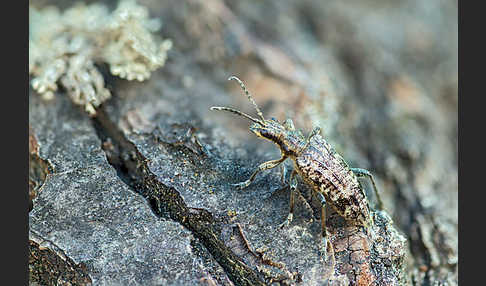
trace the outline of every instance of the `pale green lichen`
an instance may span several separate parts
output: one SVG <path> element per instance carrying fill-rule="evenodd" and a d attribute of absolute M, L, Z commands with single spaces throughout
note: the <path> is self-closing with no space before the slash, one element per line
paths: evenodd
<path fill-rule="evenodd" d="M 142 81 L 150 77 L 151 72 L 164 65 L 167 57 L 167 52 L 172 46 L 171 40 L 159 40 L 154 33 L 160 29 L 161 25 L 159 19 L 150 19 L 147 8 L 139 5 L 133 0 L 122 0 L 111 14 L 105 6 L 97 3 L 89 5 L 80 3 L 61 13 L 56 7 L 47 7 L 39 10 L 32 6 L 29 7 L 29 73 L 32 77 L 31 83 L 33 88 L 45 99 L 52 99 L 59 86 L 63 86 L 74 103 L 84 106 L 85 110 L 92 115 L 96 113 L 95 108 L 112 96 L 105 86 L 103 76 L 96 67 L 94 63 L 107 63 L 112 74 L 130 80 L 136 79 Z"/>

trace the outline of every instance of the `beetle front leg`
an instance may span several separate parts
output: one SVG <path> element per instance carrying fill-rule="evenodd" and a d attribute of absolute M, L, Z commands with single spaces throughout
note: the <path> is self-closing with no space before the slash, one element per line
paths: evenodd
<path fill-rule="evenodd" d="M 286 221 L 280 225 L 280 229 L 281 228 L 289 226 L 293 219 L 294 206 L 295 196 L 295 192 L 297 188 L 297 179 L 296 177 L 297 173 L 294 169 L 291 174 L 289 182 L 290 190 L 290 192 L 289 213 Z"/>
<path fill-rule="evenodd" d="M 249 186 L 259 172 L 277 167 L 280 164 L 287 158 L 286 156 L 282 156 L 280 159 L 268 161 L 261 164 L 258 167 L 250 177 L 248 180 L 235 184 L 232 185 L 235 186 L 239 189 L 243 189 Z"/>
<path fill-rule="evenodd" d="M 286 170 L 285 164 L 281 164 L 280 166 L 281 176 L 281 180 L 282 184 L 285 184 L 285 179 L 287 172 L 287 168 Z"/>
<path fill-rule="evenodd" d="M 359 177 L 365 177 L 369 178 L 372 184 L 374 191 L 376 197 L 378 202 L 378 208 L 381 210 L 383 210 L 383 203 L 377 189 L 374 179 L 372 175 L 368 170 L 360 168 L 351 168 L 351 169 L 356 176 Z"/>

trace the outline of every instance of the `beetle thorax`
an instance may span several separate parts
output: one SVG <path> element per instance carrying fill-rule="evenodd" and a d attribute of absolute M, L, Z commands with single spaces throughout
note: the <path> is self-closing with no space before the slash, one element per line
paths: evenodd
<path fill-rule="evenodd" d="M 289 130 L 275 120 L 266 120 L 264 126 L 260 124 L 256 123 L 250 126 L 250 130 L 258 136 L 273 142 L 278 145 L 282 152 L 284 154 L 291 157 L 296 156 L 305 144 L 305 139 L 300 133 L 293 130 Z"/>
<path fill-rule="evenodd" d="M 297 156 L 305 145 L 305 140 L 299 136 L 295 136 L 297 135 L 290 133 L 286 133 L 282 141 L 278 144 L 283 154 L 284 154 L 290 157 L 294 157 Z"/>

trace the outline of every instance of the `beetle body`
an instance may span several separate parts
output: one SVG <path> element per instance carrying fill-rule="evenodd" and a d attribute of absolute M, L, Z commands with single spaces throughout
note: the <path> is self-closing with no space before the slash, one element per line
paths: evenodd
<path fill-rule="evenodd" d="M 247 187 L 259 172 L 274 168 L 287 159 L 291 159 L 295 166 L 290 178 L 291 195 L 290 200 L 290 209 L 287 224 L 291 222 L 293 215 L 293 193 L 298 185 L 294 175 L 299 175 L 312 189 L 322 203 L 321 213 L 322 235 L 326 237 L 325 214 L 325 207 L 327 202 L 346 220 L 352 224 L 367 227 L 373 223 L 369 205 L 364 191 L 357 177 L 367 177 L 371 180 L 379 206 L 382 209 L 382 203 L 377 191 L 373 177 L 367 170 L 356 168 L 350 168 L 343 158 L 319 134 L 320 128 L 314 128 L 309 136 L 305 137 L 300 131 L 295 129 L 292 120 L 288 119 L 281 124 L 275 119 L 265 119 L 263 115 L 244 85 L 238 78 L 233 76 L 228 79 L 238 81 L 257 111 L 259 118 L 255 118 L 240 111 L 227 107 L 211 107 L 212 110 L 228 111 L 247 118 L 253 122 L 249 129 L 257 136 L 273 142 L 280 148 L 282 158 L 261 163 L 248 180 L 234 185 L 243 188 Z"/>
<path fill-rule="evenodd" d="M 340 215 L 349 222 L 367 227 L 371 222 L 369 205 L 364 192 L 356 176 L 344 160 L 319 134 L 312 138 L 308 147 L 300 153 L 298 157 L 292 158 L 294 161 L 294 167 L 301 176 L 315 191 L 323 194 L 326 200 L 336 211 Z"/>
<path fill-rule="evenodd" d="M 317 133 L 319 129 L 314 129 L 315 134 L 311 134 L 310 138 L 305 138 L 300 131 L 295 130 L 292 121 L 288 119 L 282 125 L 275 119 L 265 120 L 263 126 L 259 123 L 255 123 L 250 126 L 250 130 L 260 137 L 268 140 L 276 144 L 281 150 L 282 157 L 288 158 L 292 160 L 294 164 L 294 169 L 301 177 L 314 191 L 323 195 L 328 203 L 346 220 L 357 225 L 367 226 L 371 223 L 370 211 L 368 201 L 362 187 L 355 174 L 346 162 L 322 136 Z"/>

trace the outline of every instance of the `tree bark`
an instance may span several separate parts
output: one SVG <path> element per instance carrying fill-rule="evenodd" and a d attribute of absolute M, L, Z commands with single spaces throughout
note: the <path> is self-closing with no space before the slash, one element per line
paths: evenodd
<path fill-rule="evenodd" d="M 175 42 L 166 64 L 143 83 L 128 82 L 105 75 L 114 96 L 97 110 L 97 116 L 92 118 L 70 102 L 61 90 L 51 102 L 45 102 L 32 90 L 29 95 L 30 183 L 31 209 L 29 214 L 31 258 L 31 282 L 48 278 L 40 266 L 69 270 L 72 284 L 90 284 L 259 285 L 434 285 L 457 285 L 457 4 L 441 2 L 441 13 L 423 14 L 435 9 L 420 1 L 376 7 L 377 0 L 368 5 L 303 1 L 264 2 L 250 6 L 246 2 L 207 1 L 142 1 L 153 17 L 161 17 L 164 24 L 163 35 Z M 322 128 L 322 136 L 353 166 L 372 171 L 385 205 L 385 211 L 375 211 L 374 235 L 346 222 L 329 208 L 327 220 L 333 251 L 332 259 L 324 256 L 320 247 L 320 209 L 307 184 L 299 178 L 293 222 L 281 230 L 278 225 L 286 220 L 289 207 L 289 189 L 279 170 L 264 171 L 246 190 L 238 190 L 231 185 L 245 180 L 261 162 L 279 158 L 279 151 L 273 144 L 258 139 L 248 129 L 248 122 L 238 117 L 208 110 L 212 106 L 231 106 L 250 114 L 255 112 L 236 83 L 225 81 L 232 74 L 242 79 L 266 117 L 275 117 L 281 122 L 288 117 L 307 135 L 314 125 Z M 47 249 L 55 263 L 42 265 L 38 254 Z M 377 203 L 369 183 L 362 180 L 372 207 Z"/>

